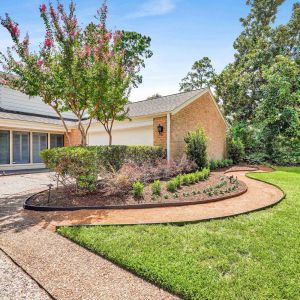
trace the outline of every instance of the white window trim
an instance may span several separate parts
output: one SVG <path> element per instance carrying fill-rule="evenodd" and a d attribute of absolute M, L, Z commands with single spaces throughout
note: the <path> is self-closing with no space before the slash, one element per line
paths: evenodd
<path fill-rule="evenodd" d="M 51 131 L 39 130 L 41 131 L 35 130 L 29 130 L 16 128 L 14 129 L 9 129 L 4 127 L 0 127 L 0 130 L 9 131 L 10 140 L 9 144 L 10 158 L 10 163 L 8 164 L 0 164 L 0 170 L 3 168 L 10 167 L 21 168 L 33 166 L 44 166 L 44 164 L 42 163 L 34 163 L 33 160 L 33 139 L 32 137 L 33 133 L 46 133 L 48 137 L 47 141 L 48 141 L 47 145 L 47 149 L 50 149 L 50 134 L 54 134 L 65 135 L 61 132 Z M 15 131 L 28 132 L 29 134 L 30 142 L 29 140 L 30 154 L 30 161 L 29 163 L 19 164 L 14 164 L 13 161 L 13 132 Z"/>

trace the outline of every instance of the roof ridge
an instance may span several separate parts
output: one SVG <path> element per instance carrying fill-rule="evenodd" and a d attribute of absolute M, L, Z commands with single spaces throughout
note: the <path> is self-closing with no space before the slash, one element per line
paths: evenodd
<path fill-rule="evenodd" d="M 142 102 L 147 101 L 156 100 L 154 99 L 159 99 L 171 96 L 183 94 L 196 91 L 202 91 L 208 88 L 203 88 L 201 89 L 197 89 L 189 91 L 184 92 L 180 92 L 167 95 L 166 95 L 159 97 L 150 99 L 146 99 L 133 102 L 128 103 L 128 105 L 129 105 Z"/>

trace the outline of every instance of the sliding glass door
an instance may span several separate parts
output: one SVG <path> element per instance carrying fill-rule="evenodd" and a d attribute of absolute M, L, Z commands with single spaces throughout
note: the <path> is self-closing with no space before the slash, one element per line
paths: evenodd
<path fill-rule="evenodd" d="M 10 132 L 8 131 L 0 130 L 0 165 L 9 164 L 10 162 Z"/>
<path fill-rule="evenodd" d="M 32 136 L 33 143 L 32 144 L 32 149 L 33 163 L 41 163 L 43 162 L 40 156 L 40 152 L 48 147 L 48 134 L 46 133 L 33 133 Z"/>
<path fill-rule="evenodd" d="M 30 136 L 29 132 L 20 132 L 14 131 L 13 134 L 13 163 L 16 164 L 25 164 L 30 162 Z"/>

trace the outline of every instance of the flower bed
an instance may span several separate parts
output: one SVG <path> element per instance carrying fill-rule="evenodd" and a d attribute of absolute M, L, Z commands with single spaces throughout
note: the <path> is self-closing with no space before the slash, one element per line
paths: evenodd
<path fill-rule="evenodd" d="M 213 173 L 204 181 L 200 181 L 193 184 L 182 184 L 174 193 L 167 190 L 167 181 L 160 182 L 160 196 L 153 194 L 153 188 L 151 183 L 144 186 L 143 197 L 138 198 L 134 197 L 133 192 L 115 195 L 102 189 L 94 193 L 80 196 L 75 194 L 68 193 L 64 188 L 59 188 L 52 191 L 49 203 L 48 202 L 48 191 L 37 194 L 31 197 L 26 201 L 25 208 L 41 210 L 63 210 L 89 208 L 140 208 L 166 206 L 177 206 L 191 204 L 204 203 L 222 200 L 228 198 L 236 196 L 246 192 L 247 188 L 243 182 L 237 180 L 232 177 L 222 176 L 217 173 Z"/>

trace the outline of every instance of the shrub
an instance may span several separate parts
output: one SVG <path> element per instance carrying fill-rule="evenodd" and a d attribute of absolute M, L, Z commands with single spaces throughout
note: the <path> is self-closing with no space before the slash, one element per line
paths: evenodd
<path fill-rule="evenodd" d="M 170 180 L 166 183 L 167 190 L 170 192 L 175 192 L 178 186 L 176 180 L 174 179 Z"/>
<path fill-rule="evenodd" d="M 95 191 L 98 177 L 98 175 L 101 171 L 101 170 L 98 164 L 97 157 L 95 151 L 91 151 L 86 148 L 78 147 L 67 147 L 63 148 L 55 148 L 48 150 L 42 150 L 41 155 L 47 167 L 57 173 L 57 177 L 60 182 L 61 183 L 66 186 L 71 182 L 75 181 L 75 188 L 77 193 L 86 193 Z"/>
<path fill-rule="evenodd" d="M 190 183 L 190 178 L 188 174 L 184 174 L 183 176 L 182 174 L 182 184 L 185 185 L 189 185 Z"/>
<path fill-rule="evenodd" d="M 189 175 L 188 173 L 189 181 L 190 184 L 194 184 L 196 181 L 196 177 L 194 173 L 190 173 Z"/>
<path fill-rule="evenodd" d="M 245 156 L 245 151 L 244 146 L 241 139 L 239 138 L 228 138 L 227 143 L 228 152 L 228 156 L 232 159 L 234 163 L 237 163 L 241 161 Z"/>
<path fill-rule="evenodd" d="M 160 180 L 155 180 L 151 186 L 152 194 L 153 195 L 155 195 L 160 196 L 161 194 L 161 185 Z"/>
<path fill-rule="evenodd" d="M 204 131 L 201 127 L 199 129 L 193 132 L 189 132 L 184 139 L 186 143 L 186 149 L 187 157 L 191 160 L 195 161 L 199 169 L 200 169 L 207 166 L 208 165 L 207 144 L 207 139 L 205 135 Z"/>
<path fill-rule="evenodd" d="M 95 150 L 97 153 L 98 160 L 109 170 L 113 169 L 118 171 L 127 160 L 135 164 L 140 166 L 146 163 L 154 165 L 159 160 L 163 159 L 165 155 L 164 151 L 161 147 L 155 146 L 135 146 L 115 145 L 110 146 L 94 146 L 88 147 L 88 149 Z"/>
<path fill-rule="evenodd" d="M 142 198 L 144 194 L 144 184 L 139 181 L 135 181 L 137 182 L 134 182 L 132 188 L 133 186 L 133 194 L 135 198 Z"/>
<path fill-rule="evenodd" d="M 225 159 L 221 160 L 211 160 L 210 163 L 210 169 L 214 170 L 214 169 L 226 167 L 231 166 L 233 163 L 232 159 Z"/>

